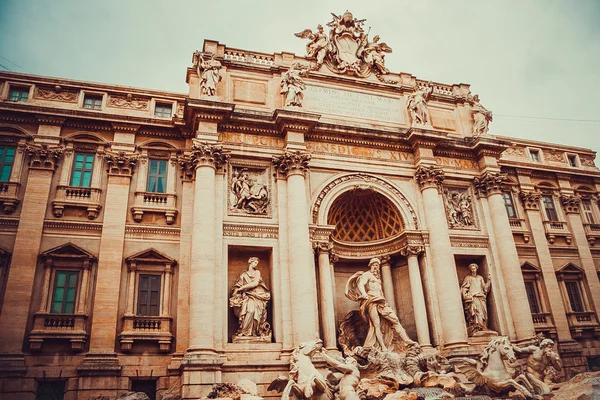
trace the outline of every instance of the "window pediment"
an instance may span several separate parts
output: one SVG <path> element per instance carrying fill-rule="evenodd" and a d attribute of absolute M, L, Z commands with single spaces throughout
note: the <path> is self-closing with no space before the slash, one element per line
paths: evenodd
<path fill-rule="evenodd" d="M 526 262 L 521 265 L 522 274 L 523 273 L 541 274 L 541 269 L 538 267 L 529 262 Z"/>
<path fill-rule="evenodd" d="M 96 256 L 88 251 L 74 244 L 69 242 L 41 253 L 40 256 L 44 259 L 58 259 L 81 260 L 95 260 Z"/>
<path fill-rule="evenodd" d="M 137 253 L 131 256 L 126 258 L 126 262 L 131 265 L 132 264 L 169 264 L 173 267 L 176 263 L 175 259 L 172 258 L 157 250 L 153 248 L 150 248 Z"/>
<path fill-rule="evenodd" d="M 584 274 L 584 270 L 580 267 L 570 262 L 569 262 L 558 270 L 556 273 L 559 274 L 575 274 L 580 275 Z"/>

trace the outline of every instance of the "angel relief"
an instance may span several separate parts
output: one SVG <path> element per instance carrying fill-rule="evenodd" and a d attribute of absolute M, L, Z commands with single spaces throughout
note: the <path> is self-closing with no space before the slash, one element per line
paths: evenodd
<path fill-rule="evenodd" d="M 316 60 L 316 64 L 313 69 L 317 70 L 324 64 L 334 73 L 354 75 L 360 77 L 368 77 L 371 73 L 375 74 L 380 81 L 388 83 L 396 83 L 385 79 L 383 76 L 390 72 L 385 66 L 385 55 L 393 50 L 385 43 L 381 42 L 377 34 L 371 42 L 369 38 L 369 32 L 365 33 L 363 26 L 366 19 L 359 20 L 353 17 L 352 13 L 347 11 L 341 16 L 332 13 L 333 20 L 326 25 L 330 28 L 328 36 L 320 24 L 314 34 L 310 28 L 295 34 L 298 38 L 309 39 L 306 58 Z"/>

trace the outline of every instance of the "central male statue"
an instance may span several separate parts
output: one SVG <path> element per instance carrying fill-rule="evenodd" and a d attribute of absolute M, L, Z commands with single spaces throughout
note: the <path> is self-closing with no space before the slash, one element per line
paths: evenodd
<path fill-rule="evenodd" d="M 347 282 L 345 292 L 346 297 L 353 301 L 359 302 L 360 306 L 360 312 L 365 321 L 369 322 L 369 329 L 363 347 L 374 347 L 382 351 L 387 351 L 392 345 L 394 341 L 394 333 L 398 334 L 400 338 L 406 345 L 414 343 L 408 336 L 405 330 L 393 310 L 386 301 L 383 294 L 382 285 L 380 275 L 380 260 L 377 258 L 372 258 L 369 263 L 370 271 L 364 272 L 363 271 L 355 273 Z"/>

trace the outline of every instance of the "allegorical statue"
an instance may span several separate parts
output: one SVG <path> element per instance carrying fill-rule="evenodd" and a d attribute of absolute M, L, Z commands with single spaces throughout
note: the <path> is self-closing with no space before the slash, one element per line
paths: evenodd
<path fill-rule="evenodd" d="M 523 348 L 513 345 L 514 350 L 520 354 L 528 354 L 526 361 L 525 375 L 532 387 L 534 394 L 539 395 L 547 394 L 551 392 L 551 388 L 545 381 L 549 368 L 560 372 L 562 368 L 560 357 L 554 350 L 554 343 L 551 339 L 545 338 L 537 345 L 531 345 Z"/>
<path fill-rule="evenodd" d="M 382 284 L 380 274 L 380 260 L 377 258 L 372 258 L 369 263 L 370 270 L 366 272 L 358 272 L 351 276 L 346 285 L 345 293 L 346 297 L 353 301 L 359 302 L 360 306 L 360 313 L 364 320 L 368 322 L 369 326 L 367 336 L 363 345 L 365 347 L 374 347 L 382 351 L 386 351 L 393 345 L 395 333 L 403 341 L 405 345 L 413 343 L 402 326 L 397 316 L 384 297 L 382 288 Z"/>
<path fill-rule="evenodd" d="M 380 37 L 377 35 L 375 35 L 372 42 L 368 42 L 368 43 L 364 49 L 363 58 L 364 62 L 371 66 L 371 70 L 372 69 L 376 75 L 381 75 L 388 74 L 389 70 L 385 66 L 385 53 L 391 53 L 392 49 L 385 43 L 379 43 Z"/>
<path fill-rule="evenodd" d="M 428 86 L 422 89 L 418 89 L 409 95 L 407 99 L 407 108 L 410 114 L 411 118 L 413 124 L 430 125 L 430 117 L 427 105 L 428 98 L 432 91 L 432 87 Z"/>
<path fill-rule="evenodd" d="M 472 111 L 473 115 L 473 126 L 472 135 L 476 138 L 488 132 L 488 126 L 492 119 L 492 113 L 480 104 L 478 94 L 473 97 Z"/>
<path fill-rule="evenodd" d="M 282 76 L 281 87 L 282 85 L 281 93 L 286 95 L 284 104 L 287 106 L 293 106 L 302 107 L 303 103 L 303 91 L 307 88 L 302 77 L 307 76 L 310 69 L 311 68 L 298 62 L 294 62 L 289 69 Z"/>
<path fill-rule="evenodd" d="M 243 168 L 241 169 L 234 169 L 231 187 L 232 192 L 235 197 L 232 207 L 236 209 L 243 210 L 251 214 L 266 214 L 269 202 L 269 195 L 267 186 L 249 177 L 248 169 Z"/>
<path fill-rule="evenodd" d="M 267 320 L 267 304 L 271 297 L 270 292 L 263 282 L 260 271 L 257 268 L 259 261 L 258 257 L 251 257 L 248 261 L 248 269 L 241 273 L 234 285 L 229 303 L 238 319 L 239 325 L 237 336 L 254 337 L 266 337 L 270 336 L 270 326 Z"/>
<path fill-rule="evenodd" d="M 316 64 L 315 69 L 318 70 L 322 65 L 329 49 L 329 40 L 326 33 L 324 31 L 323 26 L 319 24 L 315 33 L 313 33 L 310 29 L 306 29 L 301 32 L 295 34 L 295 36 L 304 39 L 310 39 L 310 42 L 306 46 L 306 57 L 312 59 L 316 59 Z"/>
<path fill-rule="evenodd" d="M 357 360 L 351 356 L 346 357 L 342 362 L 328 355 L 325 349 L 321 348 L 321 355 L 330 367 L 330 371 L 332 371 L 334 376 L 339 379 L 337 386 L 337 397 L 341 400 L 360 400 L 357 390 L 360 380 L 360 373 Z"/>
<path fill-rule="evenodd" d="M 200 83 L 201 89 L 201 94 L 204 96 L 216 96 L 217 85 L 221 79 L 220 70 L 222 66 L 220 62 L 216 60 L 216 56 L 214 53 L 208 61 L 203 58 L 199 53 L 194 57 L 198 57 L 197 72 L 201 79 Z"/>
<path fill-rule="evenodd" d="M 479 266 L 475 263 L 469 265 L 470 274 L 465 277 L 461 286 L 461 291 L 469 336 L 473 336 L 476 332 L 488 330 L 488 315 L 486 302 L 487 296 L 491 286 L 491 282 L 488 277 L 487 283 L 482 276 L 477 274 Z"/>

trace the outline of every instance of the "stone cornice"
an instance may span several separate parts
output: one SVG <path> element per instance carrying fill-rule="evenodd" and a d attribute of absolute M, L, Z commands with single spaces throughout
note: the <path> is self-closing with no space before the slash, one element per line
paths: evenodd
<path fill-rule="evenodd" d="M 507 175 L 502 173 L 493 172 L 487 171 L 479 177 L 474 177 L 474 185 L 476 189 L 478 195 L 485 197 L 495 194 L 501 193 L 503 189 L 505 184 L 508 180 Z"/>
<path fill-rule="evenodd" d="M 278 175 L 285 178 L 296 174 L 304 176 L 309 167 L 309 162 L 311 158 L 309 153 L 298 151 L 285 151 L 283 155 L 273 157 L 273 163 Z"/>
<path fill-rule="evenodd" d="M 65 117 L 59 117 L 52 115 L 45 115 L 41 114 L 43 115 L 35 115 L 35 118 L 39 125 L 46 125 L 61 126 L 65 123 L 66 119 Z"/>
<path fill-rule="evenodd" d="M 113 122 L 111 125 L 114 131 L 116 132 L 120 132 L 135 133 L 139 130 L 140 126 L 141 125 Z"/>
<path fill-rule="evenodd" d="M 475 139 L 471 139 L 470 146 L 471 144 L 472 151 L 476 152 L 478 157 L 489 156 L 499 159 L 505 150 L 510 147 L 510 143 L 507 141 L 498 139 L 494 139 L 486 135 L 482 135 Z"/>
<path fill-rule="evenodd" d="M 310 132 L 318 122 L 320 118 L 319 114 L 310 113 L 297 111 L 293 111 L 285 109 L 276 109 L 273 114 L 273 120 L 274 120 L 278 130 L 283 133 L 287 132 L 288 130 L 300 132 Z"/>
<path fill-rule="evenodd" d="M 444 171 L 440 167 L 436 166 L 419 166 L 415 173 L 415 178 L 421 189 L 422 190 L 433 187 L 439 190 L 440 187 L 445 177 Z"/>

